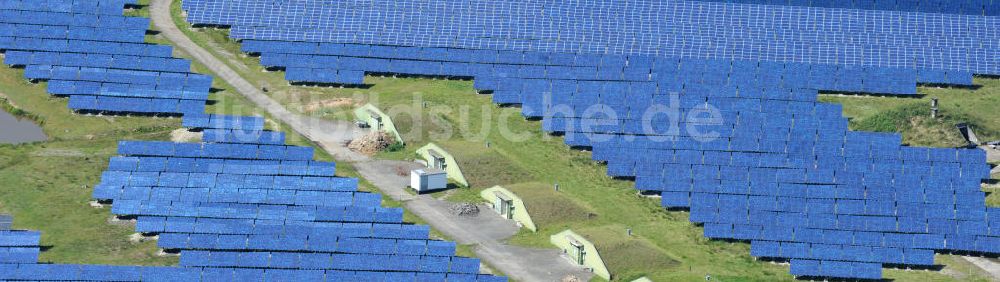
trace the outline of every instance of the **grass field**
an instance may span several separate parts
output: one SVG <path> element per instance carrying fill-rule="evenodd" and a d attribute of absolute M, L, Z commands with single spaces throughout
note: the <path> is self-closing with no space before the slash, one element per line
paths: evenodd
<path fill-rule="evenodd" d="M 567 228 L 594 232 L 603 244 L 643 249 L 632 256 L 608 254 L 617 261 L 610 263 L 617 269 L 616 280 L 626 281 L 646 275 L 655 281 L 700 281 L 707 272 L 717 281 L 792 281 L 787 265 L 759 262 L 750 257 L 748 244 L 707 240 L 702 235 L 702 229 L 690 223 L 685 212 L 668 212 L 661 208 L 658 201 L 637 195 L 632 182 L 615 180 L 606 176 L 605 167 L 590 160 L 590 153 L 569 149 L 560 139 L 542 134 L 539 122 L 523 120 L 518 108 L 499 108 L 492 104 L 489 96 L 475 94 L 470 81 L 367 77 L 368 89 L 310 88 L 287 85 L 282 72 L 262 72 L 258 59 L 239 54 L 239 44 L 227 38 L 227 30 L 182 28 L 196 42 L 210 50 L 247 78 L 268 89 L 271 96 L 294 111 L 335 119 L 353 119 L 348 114 L 354 106 L 371 102 L 390 114 L 409 145 L 402 151 L 379 154 L 382 158 L 409 159 L 414 157 L 414 151 L 428 141 L 435 141 L 456 149 L 455 156 L 486 156 L 487 160 L 468 162 L 467 166 L 496 165 L 502 157 L 502 169 L 463 167 L 462 170 L 482 170 L 475 182 L 513 184 L 529 181 L 537 183 L 536 197 L 552 202 L 570 202 L 594 215 L 586 219 L 539 226 L 537 233 L 523 231 L 509 241 L 516 245 L 550 248 L 549 236 Z M 902 281 L 987 281 L 984 276 L 956 257 L 939 254 L 937 262 L 947 265 L 945 272 L 886 270 L 885 277 Z M 824 96 L 823 100 L 845 103 L 848 116 L 856 117 L 855 123 L 884 109 L 858 110 L 854 105 L 865 105 L 871 102 L 846 97 Z M 956 94 L 941 99 L 945 114 L 963 112 L 977 102 Z M 481 187 L 445 192 L 451 201 L 476 201 Z M 989 96 L 996 92 L 996 80 L 976 80 L 988 86 L 975 92 L 977 96 Z M 524 141 L 516 142 L 504 137 L 504 130 L 529 135 Z M 943 96 L 954 90 L 921 89 Z M 901 103 L 898 98 L 886 98 L 884 106 Z M 175 21 L 183 24 L 179 9 L 175 4 Z M 631 228 L 635 234 L 633 238 L 626 237 L 624 228 Z M 992 122 L 983 120 L 983 128 L 994 128 Z M 559 193 L 550 187 L 555 182 L 560 185 Z M 626 243 L 633 240 L 640 244 Z"/>

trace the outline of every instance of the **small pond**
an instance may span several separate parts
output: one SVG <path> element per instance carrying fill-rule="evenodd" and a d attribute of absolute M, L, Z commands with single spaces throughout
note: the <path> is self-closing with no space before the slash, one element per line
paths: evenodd
<path fill-rule="evenodd" d="M 0 144 L 15 144 L 47 140 L 47 137 L 39 126 L 29 119 L 19 119 L 8 113 L 0 109 Z"/>

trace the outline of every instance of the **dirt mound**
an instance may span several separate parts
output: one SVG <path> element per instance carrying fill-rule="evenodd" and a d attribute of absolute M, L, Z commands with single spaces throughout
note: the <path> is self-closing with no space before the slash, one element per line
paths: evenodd
<path fill-rule="evenodd" d="M 314 112 L 321 109 L 326 108 L 341 108 L 339 107 L 357 106 L 358 104 L 354 99 L 348 98 L 334 98 L 330 99 L 312 102 L 305 105 L 305 112 Z"/>
<path fill-rule="evenodd" d="M 460 203 L 454 205 L 449 208 L 449 212 L 454 215 L 461 216 L 474 217 L 478 215 L 480 210 L 478 206 L 474 204 L 468 203 Z"/>
<path fill-rule="evenodd" d="M 190 131 L 184 128 L 180 128 L 171 132 L 171 142 L 197 142 L 202 140 L 202 134 L 204 133 Z"/>
<path fill-rule="evenodd" d="M 581 281 L 583 280 L 578 277 L 571 275 L 567 275 L 561 279 L 561 282 L 583 282 Z"/>
<path fill-rule="evenodd" d="M 376 132 L 372 132 L 349 142 L 348 147 L 349 149 L 368 155 L 372 155 L 387 148 L 395 142 L 395 138 L 384 132 L 378 131 Z"/>

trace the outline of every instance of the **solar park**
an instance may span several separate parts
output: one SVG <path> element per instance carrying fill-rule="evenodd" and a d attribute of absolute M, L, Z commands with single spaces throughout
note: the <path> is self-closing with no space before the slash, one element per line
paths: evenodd
<path fill-rule="evenodd" d="M 0 231 L 0 281 L 236 281 L 259 280 L 306 281 L 506 281 L 506 278 L 479 274 L 480 260 L 455 256 L 455 243 L 429 239 L 429 226 L 404 223 L 402 209 L 381 207 L 381 195 L 357 191 L 358 179 L 334 177 L 335 163 L 313 161 L 313 148 L 284 145 L 285 134 L 264 130 L 264 118 L 204 114 L 212 77 L 190 72 L 190 61 L 171 58 L 171 47 L 143 43 L 149 19 L 120 16 L 131 0 L 25 1 L 0 0 L 0 50 L 5 51 L 4 64 L 23 68 L 28 80 L 47 81 L 50 94 L 68 97 L 70 109 L 83 113 L 183 116 L 184 127 L 203 130 L 203 142 L 122 141 L 92 195 L 95 199 L 112 202 L 112 213 L 136 219 L 136 232 L 158 235 L 160 248 L 180 254 L 180 266 L 160 267 L 61 264 L 38 263 L 42 240 L 38 231 Z"/>
<path fill-rule="evenodd" d="M 462 1 L 184 0 L 183 6 L 192 24 L 228 27 L 245 52 L 260 55 L 262 65 L 283 70 L 289 82 L 361 86 L 366 74 L 383 73 L 446 77 L 472 77 L 478 90 L 491 92 L 495 103 L 521 106 L 524 117 L 541 118 L 544 131 L 565 134 L 567 146 L 591 148 L 594 160 L 607 163 L 608 175 L 633 179 L 637 190 L 662 196 L 662 207 L 690 210 L 690 220 L 703 226 L 705 238 L 749 241 L 751 256 L 789 261 L 791 274 L 801 277 L 881 279 L 883 266 L 933 266 L 935 252 L 1000 253 L 1000 209 L 986 207 L 979 185 L 990 173 L 982 150 L 904 147 L 899 134 L 849 131 L 840 106 L 816 101 L 822 91 L 914 96 L 918 84 L 972 86 L 972 75 L 1000 75 L 998 3 L 990 0 L 724 1 Z M 143 42 L 149 19 L 122 16 L 124 6 L 136 4 L 134 0 L 0 0 L 0 44 L 5 64 L 24 69 L 26 80 L 47 81 L 50 94 L 68 98 L 70 109 L 83 113 L 183 116 L 183 127 L 203 130 L 203 142 L 121 141 L 92 197 L 112 204 L 112 213 L 136 219 L 136 232 L 157 234 L 160 248 L 180 253 L 179 267 L 39 264 L 40 233 L 32 231 L 0 231 L 0 280 L 69 281 L 293 280 L 298 281 L 506 281 L 501 277 L 479 274 L 480 260 L 455 256 L 455 243 L 429 239 L 429 227 L 404 223 L 402 209 L 382 207 L 380 194 L 359 192 L 357 179 L 335 177 L 335 163 L 313 161 L 313 148 L 286 145 L 283 133 L 264 130 L 264 118 L 205 114 L 212 77 L 190 72 L 190 62 L 171 57 L 172 47 Z M 643 117 L 642 113 L 650 104 L 674 104 L 687 111 L 719 107 L 722 121 L 696 124 L 720 135 L 707 143 L 686 133 L 671 131 L 668 116 Z M 618 117 L 588 117 L 578 114 L 596 104 L 617 111 Z M 585 126 L 597 119 L 602 126 Z"/>
<path fill-rule="evenodd" d="M 703 226 L 706 238 L 749 241 L 751 256 L 790 261 L 793 276 L 880 279 L 883 266 L 932 266 L 935 252 L 1000 253 L 1000 210 L 986 207 L 980 184 L 990 173 L 982 150 L 902 146 L 900 134 L 849 131 L 840 106 L 816 101 L 821 91 L 915 96 L 917 84 L 969 86 L 973 75 L 998 75 L 996 6 L 993 1 L 515 1 L 395 1 L 385 2 L 185 0 L 182 4 L 191 24 L 227 27 L 246 53 L 259 55 L 263 66 L 284 70 L 288 82 L 354 85 L 363 83 L 363 75 L 380 73 L 474 78 L 477 90 L 492 92 L 494 103 L 521 105 L 524 117 L 541 118 L 544 130 L 565 135 L 567 145 L 593 149 L 593 159 L 607 163 L 609 175 L 634 179 L 637 190 L 661 195 L 663 208 L 690 209 L 690 220 Z M 644 117 L 641 112 L 652 104 L 670 104 L 673 98 L 684 111 L 719 107 L 722 122 L 697 124 L 721 136 L 706 143 L 684 133 L 670 131 L 667 116 Z M 618 117 L 585 117 L 579 114 L 595 104 L 616 111 Z M 641 125 L 653 123 L 652 134 Z"/>

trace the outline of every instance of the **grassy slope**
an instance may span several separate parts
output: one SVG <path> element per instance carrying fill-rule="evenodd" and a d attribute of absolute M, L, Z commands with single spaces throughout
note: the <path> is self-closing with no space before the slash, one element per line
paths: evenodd
<path fill-rule="evenodd" d="M 560 183 L 561 192 L 551 197 L 574 201 L 598 215 L 593 219 L 567 223 L 569 227 L 580 229 L 631 227 L 638 238 L 650 242 L 656 254 L 680 262 L 672 266 L 651 268 L 627 263 L 620 266 L 619 279 L 631 279 L 645 274 L 658 281 L 703 279 L 705 272 L 722 281 L 760 281 L 791 280 L 787 266 L 757 262 L 748 255 L 748 245 L 707 240 L 701 235 L 701 229 L 688 222 L 686 213 L 664 211 L 656 200 L 638 197 L 630 182 L 613 180 L 605 176 L 605 168 L 590 161 L 589 153 L 570 150 L 558 138 L 544 137 L 537 122 L 524 121 L 516 108 L 495 108 L 488 96 L 476 95 L 469 81 L 429 80 L 425 79 L 368 77 L 365 82 L 373 87 L 365 89 L 307 88 L 287 85 L 281 72 L 262 72 L 258 59 L 239 55 L 239 44 L 229 39 L 226 30 L 181 28 L 196 42 L 210 49 L 242 74 L 270 90 L 269 94 L 294 111 L 336 119 L 351 119 L 348 113 L 353 105 L 371 102 L 381 107 L 391 115 L 409 144 L 404 151 L 380 154 L 384 158 L 403 159 L 412 158 L 414 150 L 429 140 L 442 141 L 457 147 L 484 149 L 484 143 L 490 141 L 492 153 L 506 158 L 509 163 L 528 172 L 530 179 L 544 183 Z M 548 237 L 567 226 L 541 226 L 538 233 L 522 232 L 510 241 L 520 245 L 549 248 Z M 938 272 L 915 272 L 886 269 L 886 277 L 899 280 L 948 281 L 955 279 Z M 512 142 L 500 137 L 499 123 L 507 124 L 510 131 L 531 133 L 529 142 Z M 448 200 L 475 200 L 479 188 L 448 192 Z M 968 264 L 949 256 L 938 256 L 939 262 L 955 269 L 966 269 Z M 450 132 L 465 132 L 466 136 L 437 140 L 431 137 Z M 402 113 L 406 109 L 428 113 L 417 119 Z M 468 121 L 469 126 L 463 131 L 456 121 Z M 175 6 L 175 21 L 182 23 L 179 10 Z M 429 108 L 422 108 L 423 102 L 413 102 L 417 95 Z M 980 275 L 968 279 L 983 280 Z"/>

